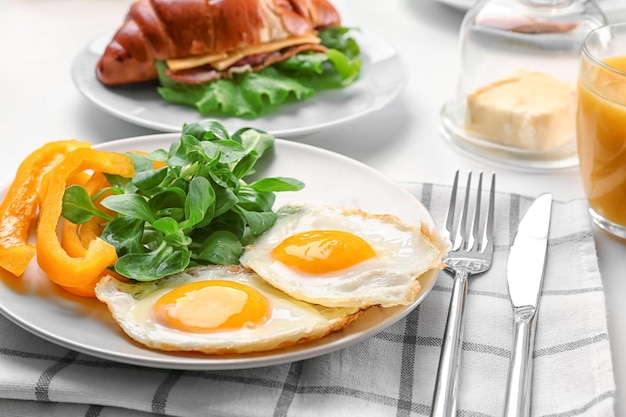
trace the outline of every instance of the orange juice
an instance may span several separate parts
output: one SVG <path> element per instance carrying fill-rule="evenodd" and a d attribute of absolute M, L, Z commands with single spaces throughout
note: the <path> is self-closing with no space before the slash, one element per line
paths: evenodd
<path fill-rule="evenodd" d="M 614 72 L 602 67 L 584 57 L 581 64 L 578 87 L 577 137 L 581 179 L 591 207 L 597 214 L 614 223 L 626 226 L 626 73 Z M 608 65 L 622 71 L 626 71 L 626 56 L 610 57 L 602 61 Z"/>

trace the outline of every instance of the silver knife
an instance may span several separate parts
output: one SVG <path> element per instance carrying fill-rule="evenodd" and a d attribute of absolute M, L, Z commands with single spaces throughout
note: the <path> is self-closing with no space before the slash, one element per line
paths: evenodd
<path fill-rule="evenodd" d="M 530 413 L 530 405 L 533 355 L 535 336 L 536 320 L 543 281 L 551 214 L 552 200 L 552 195 L 547 193 L 539 196 L 529 208 L 519 224 L 516 236 L 510 251 L 507 267 L 507 275 L 508 287 L 514 313 L 514 330 L 512 352 L 507 387 L 504 417 L 528 417 Z"/>

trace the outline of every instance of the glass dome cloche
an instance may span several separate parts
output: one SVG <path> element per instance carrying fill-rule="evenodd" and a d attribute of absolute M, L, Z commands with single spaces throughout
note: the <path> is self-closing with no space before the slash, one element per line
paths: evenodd
<path fill-rule="evenodd" d="M 515 168 L 526 170 L 544 170 L 570 168 L 577 165 L 575 130 L 576 88 L 579 54 L 584 39 L 591 30 L 606 23 L 606 18 L 593 0 L 483 0 L 476 3 L 464 16 L 460 31 L 460 66 L 456 95 L 445 104 L 441 112 L 441 126 L 444 137 L 467 153 Z"/>

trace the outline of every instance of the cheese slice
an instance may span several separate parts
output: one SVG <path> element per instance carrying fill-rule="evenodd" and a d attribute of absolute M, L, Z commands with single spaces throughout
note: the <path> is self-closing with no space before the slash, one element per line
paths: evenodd
<path fill-rule="evenodd" d="M 513 147 L 531 150 L 548 150 L 556 148 L 575 139 L 575 112 L 576 96 L 574 86 L 570 83 L 559 80 L 548 74 L 534 71 L 520 70 L 510 76 L 478 89 L 467 97 L 466 129 L 488 140 Z"/>
<path fill-rule="evenodd" d="M 175 72 L 186 69 L 194 68 L 214 62 L 220 60 L 224 59 L 228 56 L 226 52 L 216 54 L 204 55 L 200 56 L 181 59 L 171 59 L 166 61 L 168 68 Z"/>
<path fill-rule="evenodd" d="M 239 49 L 222 53 L 197 56 L 186 58 L 166 60 L 167 66 L 174 72 L 186 69 L 195 68 L 203 65 L 210 64 L 215 68 L 220 71 L 225 69 L 246 56 L 275 51 L 288 47 L 305 44 L 319 44 L 321 41 L 315 32 L 301 36 L 291 37 L 260 44 L 252 45 Z"/>

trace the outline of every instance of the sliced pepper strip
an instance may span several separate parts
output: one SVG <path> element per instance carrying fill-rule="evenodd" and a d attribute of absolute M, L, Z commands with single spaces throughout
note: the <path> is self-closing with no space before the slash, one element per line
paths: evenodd
<path fill-rule="evenodd" d="M 69 153 L 75 149 L 89 147 L 90 143 L 73 140 L 64 140 L 47 143 L 27 156 L 18 168 L 16 175 L 0 207 L 0 267 L 17 276 L 22 275 L 35 254 L 35 246 L 27 242 L 31 226 L 36 216 L 43 177 Z"/>
<path fill-rule="evenodd" d="M 65 219 L 62 219 L 61 240 L 61 245 L 66 252 L 72 257 L 80 257 L 84 256 L 90 242 L 100 236 L 104 226 L 103 227 L 104 220 L 100 218 L 94 217 L 87 222 L 81 225 L 75 224 Z"/>
<path fill-rule="evenodd" d="M 74 257 L 80 257 L 84 256 L 86 249 L 81 240 L 79 236 L 79 225 L 71 222 L 65 219 L 62 220 L 61 235 L 61 244 L 62 248 L 66 251 L 69 256 Z"/>
<path fill-rule="evenodd" d="M 67 182 L 67 186 L 72 185 L 78 185 L 85 186 L 87 183 L 92 177 L 88 172 L 84 171 L 79 171 L 74 174 L 69 178 Z"/>
<path fill-rule="evenodd" d="M 90 242 L 100 236 L 104 228 L 104 220 L 94 217 L 87 222 L 81 225 L 79 232 L 79 236 L 82 243 L 84 247 L 87 247 Z"/>
<path fill-rule="evenodd" d="M 89 297 L 96 298 L 95 289 L 95 285 L 99 282 L 101 278 L 107 275 L 112 276 L 123 282 L 128 281 L 126 278 L 109 269 L 105 269 L 92 281 L 82 286 L 76 287 L 62 287 L 63 289 L 72 294 L 83 297 Z"/>
<path fill-rule="evenodd" d="M 57 235 L 57 226 L 61 217 L 62 207 L 62 200 L 67 181 L 75 171 L 88 169 L 130 178 L 134 175 L 134 169 L 132 161 L 129 156 L 120 153 L 108 152 L 87 148 L 82 148 L 72 152 L 58 165 L 48 173 L 40 211 L 36 242 L 37 258 L 40 267 L 53 282 L 65 287 L 81 287 L 95 280 L 102 272 L 106 268 L 114 264 L 117 259 L 115 248 L 99 238 L 91 241 L 82 257 L 71 257 L 63 248 Z"/>
<path fill-rule="evenodd" d="M 102 219 L 95 217 L 84 224 L 79 225 L 62 218 L 61 240 L 61 244 L 64 250 L 72 257 L 83 257 L 90 242 L 100 236 L 102 229 Z M 74 184 L 82 185 L 90 196 L 92 196 L 101 189 L 110 185 L 104 174 L 100 172 L 94 172 L 91 176 L 85 171 L 80 171 L 75 173 L 68 179 L 67 186 Z M 122 276 L 106 268 L 93 280 L 83 285 L 74 287 L 61 286 L 61 288 L 74 295 L 84 297 L 96 297 L 95 290 L 95 286 L 103 276 L 107 275 Z M 107 210 L 96 203 L 100 209 Z M 104 198 L 103 194 L 98 200 Z"/>
<path fill-rule="evenodd" d="M 72 257 L 83 257 L 89 242 L 98 236 L 90 234 L 89 239 L 83 239 L 81 231 L 84 225 L 77 225 L 63 218 L 61 232 L 61 244 L 64 250 Z M 83 171 L 72 175 L 68 180 L 66 185 L 75 184 L 74 180 L 80 176 L 79 174 L 86 174 L 88 178 L 81 178 L 81 184 L 90 196 L 109 184 L 106 178 L 101 172 L 95 172 L 89 177 L 87 173 Z M 101 219 L 93 218 L 97 223 L 101 223 Z"/>

